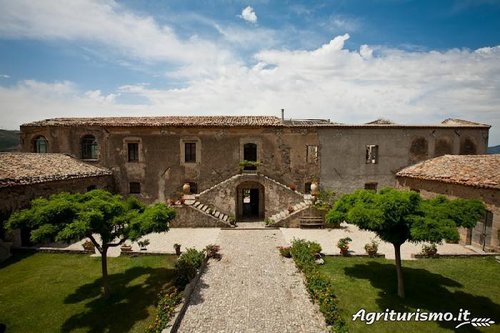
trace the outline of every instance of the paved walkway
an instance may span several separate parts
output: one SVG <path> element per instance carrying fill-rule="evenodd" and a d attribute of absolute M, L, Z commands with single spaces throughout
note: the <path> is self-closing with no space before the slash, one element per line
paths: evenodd
<path fill-rule="evenodd" d="M 301 273 L 297 271 L 291 259 L 282 258 L 275 247 L 285 243 L 281 231 L 277 230 L 222 230 L 216 242 L 221 246 L 222 259 L 219 261 L 211 260 L 194 293 L 189 307 L 181 324 L 179 332 L 318 332 L 326 332 L 324 319 L 315 306 L 311 303 L 303 282 Z"/>
<path fill-rule="evenodd" d="M 280 228 L 288 244 L 292 242 L 294 238 L 299 239 L 304 239 L 318 242 L 322 248 L 322 252 L 328 255 L 339 254 L 339 249 L 335 246 L 340 238 L 349 237 L 353 240 L 350 245 L 350 250 L 352 254 L 366 254 L 364 246 L 377 236 L 374 232 L 360 230 L 357 226 L 350 224 L 342 223 L 341 228 L 333 229 L 309 229 L 287 228 Z M 479 249 L 474 250 L 459 244 L 450 244 L 444 243 L 441 245 L 437 245 L 438 254 L 463 254 L 482 253 Z M 412 260 L 411 254 L 420 254 L 423 243 L 415 243 L 405 242 L 401 247 L 401 255 L 403 260 Z M 378 252 L 385 255 L 386 259 L 395 259 L 394 248 L 392 244 L 383 242 L 377 239 L 380 242 Z"/>

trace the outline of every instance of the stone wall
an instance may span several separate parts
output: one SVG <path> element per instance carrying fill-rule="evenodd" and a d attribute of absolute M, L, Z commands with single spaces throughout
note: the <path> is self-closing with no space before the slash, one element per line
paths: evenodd
<path fill-rule="evenodd" d="M 477 154 L 485 154 L 487 149 L 488 129 L 475 128 L 415 127 L 410 126 L 406 127 L 401 126 L 395 128 L 375 127 L 318 128 L 318 135 L 321 147 L 321 164 L 320 181 L 322 187 L 331 188 L 338 194 L 347 193 L 363 188 L 368 183 L 377 183 L 378 188 L 387 187 L 394 187 L 396 183 L 395 174 L 403 168 L 429 158 L 445 154 L 458 154 L 463 153 L 462 145 L 473 143 Z M 366 145 L 378 145 L 377 163 L 366 163 Z M 440 142 L 448 142 L 448 148 L 440 146 Z"/>
<path fill-rule="evenodd" d="M 243 144 L 254 142 L 257 146 L 257 160 L 261 162 L 258 171 L 286 185 L 294 183 L 302 193 L 306 183 L 317 177 L 322 187 L 330 188 L 339 193 L 346 193 L 364 187 L 366 183 L 377 183 L 379 187 L 395 185 L 395 173 L 405 167 L 424 159 L 447 153 L 456 154 L 474 152 L 481 155 L 487 151 L 488 128 L 440 126 L 399 126 L 393 127 L 377 126 L 280 127 L 252 128 L 140 127 L 101 127 L 97 126 L 79 127 L 35 127 L 23 126 L 21 136 L 23 152 L 33 151 L 33 140 L 41 134 L 48 140 L 48 151 L 69 154 L 81 159 L 80 142 L 85 135 L 94 135 L 98 144 L 98 159 L 90 162 L 113 170 L 117 191 L 125 195 L 129 193 L 130 182 L 138 182 L 141 186 L 140 198 L 147 202 L 159 201 L 164 202 L 170 198 L 180 198 L 183 183 L 195 182 L 200 192 L 240 172 L 239 162 L 243 159 Z M 197 143 L 197 163 L 185 163 L 182 158 L 182 147 L 185 140 Z M 378 145 L 378 163 L 366 164 L 366 145 Z M 139 161 L 128 162 L 127 142 L 139 144 Z M 307 146 L 318 146 L 318 161 L 312 161 L 307 158 Z"/>
<path fill-rule="evenodd" d="M 422 197 L 427 199 L 432 198 L 438 195 L 444 195 L 451 198 L 479 199 L 483 201 L 488 209 L 493 215 L 492 226 L 490 236 L 490 246 L 487 247 L 487 250 L 500 251 L 500 190 L 496 189 L 481 188 L 456 184 L 450 184 L 437 181 L 415 179 L 404 177 L 398 177 L 398 187 L 408 189 L 419 191 Z M 462 244 L 468 244 L 470 233 L 467 229 L 461 228 L 459 230 Z M 475 243 L 472 245 L 481 246 L 481 244 Z"/>
<path fill-rule="evenodd" d="M 229 224 L 225 224 L 220 220 L 208 214 L 203 213 L 190 206 L 175 206 L 175 208 L 177 215 L 175 219 L 169 223 L 171 227 L 187 228 L 202 227 L 229 227 Z"/>
<path fill-rule="evenodd" d="M 205 192 L 200 194 L 199 199 L 200 202 L 213 205 L 217 210 L 227 215 L 237 216 L 237 189 L 240 184 L 247 182 L 257 183 L 263 186 L 264 190 L 264 204 L 265 210 L 264 219 L 288 208 L 288 206 L 297 204 L 304 201 L 303 195 L 295 191 L 291 190 L 283 184 L 280 184 L 266 176 L 259 174 L 241 174 L 235 176 L 221 184 L 212 188 Z"/>

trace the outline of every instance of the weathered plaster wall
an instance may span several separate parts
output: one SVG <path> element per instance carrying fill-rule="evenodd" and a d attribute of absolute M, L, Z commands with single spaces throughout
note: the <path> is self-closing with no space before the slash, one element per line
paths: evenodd
<path fill-rule="evenodd" d="M 395 173 L 405 167 L 425 159 L 437 156 L 442 152 L 436 151 L 435 143 L 444 138 L 450 143 L 450 154 L 459 154 L 461 141 L 467 139 L 475 143 L 477 154 L 485 154 L 487 147 L 488 129 L 424 128 L 415 127 L 399 128 L 375 127 L 373 128 L 319 128 L 318 133 L 321 149 L 321 165 L 320 180 L 323 187 L 330 188 L 339 193 L 348 193 L 361 188 L 367 183 L 373 182 L 378 184 L 378 188 L 395 185 Z M 366 164 L 366 145 L 378 145 L 378 164 Z"/>
<path fill-rule="evenodd" d="M 33 139 L 42 134 L 48 141 L 49 152 L 66 153 L 81 158 L 80 141 L 83 136 L 90 134 L 95 136 L 99 145 L 98 160 L 92 162 L 113 170 L 118 191 L 123 194 L 129 194 L 129 182 L 139 182 L 141 186 L 141 198 L 149 203 L 156 200 L 164 201 L 170 197 L 180 197 L 182 186 L 185 182 L 196 182 L 200 192 L 240 172 L 239 163 L 242 159 L 243 143 L 254 142 L 258 145 L 257 159 L 262 163 L 258 170 L 286 184 L 295 183 L 299 189 L 303 189 L 304 183 L 310 181 L 311 177 L 319 175 L 319 163 L 306 163 L 306 145 L 319 145 L 315 129 L 243 128 L 154 128 L 129 127 L 117 128 L 47 127 L 43 128 L 31 127 L 22 127 L 22 141 L 23 151 L 33 151 Z M 197 163 L 184 163 L 181 154 L 181 140 L 195 140 L 200 148 Z M 126 142 L 139 142 L 139 162 L 128 162 Z"/>
<path fill-rule="evenodd" d="M 472 187 L 456 184 L 452 184 L 435 181 L 407 178 L 408 177 L 398 177 L 398 187 L 414 190 L 418 190 L 423 198 L 432 198 L 438 195 L 444 195 L 450 198 L 481 199 L 493 214 L 493 218 L 491 232 L 491 243 L 489 249 L 491 250 L 500 251 L 500 191 L 493 189 Z M 463 228 L 460 228 L 461 242 L 465 243 L 467 236 L 467 230 Z M 480 245 L 476 243 L 475 245 Z"/>

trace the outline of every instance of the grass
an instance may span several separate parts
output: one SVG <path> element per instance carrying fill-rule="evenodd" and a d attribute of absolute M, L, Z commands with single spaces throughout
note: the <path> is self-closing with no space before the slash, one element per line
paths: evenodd
<path fill-rule="evenodd" d="M 361 310 L 383 312 L 387 309 L 409 312 L 419 309 L 423 312 L 449 312 L 458 313 L 461 308 L 469 310 L 473 317 L 489 317 L 497 323 L 490 327 L 478 329 L 468 325 L 460 327 L 456 332 L 499 332 L 500 310 L 500 264 L 495 262 L 495 258 L 445 259 L 429 259 L 403 262 L 403 271 L 405 284 L 406 298 L 402 301 L 397 295 L 397 283 L 394 261 L 384 259 L 328 257 L 321 270 L 329 275 L 332 279 L 343 318 L 346 319 L 350 332 L 425 332 L 433 333 L 446 332 L 454 332 L 455 323 L 437 322 L 376 322 L 369 326 L 359 320 L 352 322 L 352 315 Z"/>
<path fill-rule="evenodd" d="M 171 256 L 146 256 L 109 258 L 108 265 L 112 297 L 105 301 L 100 297 L 101 274 L 100 267 L 100 258 L 74 254 L 50 254 L 38 253 L 32 254 L 15 255 L 0 265 L 0 323 L 6 324 L 8 333 L 23 332 L 143 332 L 154 319 L 157 296 L 162 286 L 172 282 L 175 257 Z"/>

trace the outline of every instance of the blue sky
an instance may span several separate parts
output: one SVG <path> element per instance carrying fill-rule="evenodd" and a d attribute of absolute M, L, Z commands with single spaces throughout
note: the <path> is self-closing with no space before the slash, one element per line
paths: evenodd
<path fill-rule="evenodd" d="M 429 1 L 418 0 L 272 1 L 137 1 L 86 0 L 60 1 L 0 0 L 0 127 L 12 129 L 25 122 L 52 117 L 76 116 L 248 114 L 279 115 L 280 108 L 285 108 L 289 117 L 301 118 L 320 117 L 348 123 L 362 123 L 381 117 L 408 124 L 437 123 L 451 117 L 491 124 L 490 145 L 500 144 L 500 0 L 451 0 Z"/>

